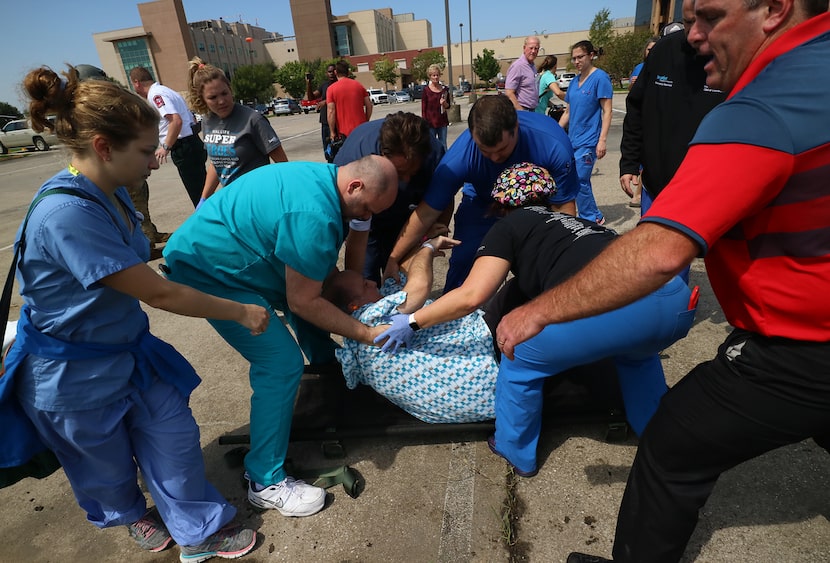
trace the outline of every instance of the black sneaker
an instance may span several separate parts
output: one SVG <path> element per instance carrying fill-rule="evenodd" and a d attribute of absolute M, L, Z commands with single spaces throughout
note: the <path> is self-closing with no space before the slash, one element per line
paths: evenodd
<path fill-rule="evenodd" d="M 529 478 L 535 476 L 538 472 L 538 467 L 530 471 L 524 471 L 515 466 L 507 457 L 497 450 L 494 435 L 491 435 L 486 441 L 491 452 L 505 460 L 510 466 L 515 474 L 524 478 Z"/>
<path fill-rule="evenodd" d="M 256 533 L 252 530 L 243 528 L 237 524 L 230 523 L 207 538 L 200 545 L 186 546 L 180 546 L 180 562 L 185 563 L 198 563 L 216 557 L 231 559 L 242 557 L 253 549 L 256 543 Z"/>
<path fill-rule="evenodd" d="M 128 525 L 129 534 L 136 542 L 141 549 L 153 552 L 159 552 L 165 549 L 170 543 L 172 539 L 161 519 L 156 508 L 155 506 L 147 511 L 143 517 L 132 524 Z"/>
<path fill-rule="evenodd" d="M 575 552 L 572 552 L 568 557 L 566 563 L 613 563 L 613 561 L 602 557 Z"/>

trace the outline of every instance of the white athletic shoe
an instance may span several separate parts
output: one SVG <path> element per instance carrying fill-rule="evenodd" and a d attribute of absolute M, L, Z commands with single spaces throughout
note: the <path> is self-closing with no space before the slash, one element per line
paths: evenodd
<path fill-rule="evenodd" d="M 282 481 L 274 485 L 268 486 L 258 491 L 254 491 L 254 483 L 246 472 L 245 477 L 248 481 L 248 499 L 251 504 L 262 509 L 277 509 L 283 516 L 296 517 L 303 517 L 312 515 L 320 511 L 325 503 L 326 492 L 322 488 L 310 485 L 301 480 L 296 480 L 291 477 L 287 477 Z"/>

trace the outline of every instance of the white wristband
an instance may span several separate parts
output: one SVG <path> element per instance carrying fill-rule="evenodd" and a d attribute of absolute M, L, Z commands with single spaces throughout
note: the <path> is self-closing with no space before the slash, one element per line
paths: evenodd
<path fill-rule="evenodd" d="M 429 242 L 427 241 L 422 244 L 422 248 L 427 248 L 431 249 L 431 250 L 434 255 L 436 250 L 435 247 Z"/>

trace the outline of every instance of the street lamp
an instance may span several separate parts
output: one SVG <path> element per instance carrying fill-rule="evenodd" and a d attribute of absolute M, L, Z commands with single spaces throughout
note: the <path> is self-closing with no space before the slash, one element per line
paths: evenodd
<path fill-rule="evenodd" d="M 459 85 L 463 91 L 463 86 L 462 82 L 464 77 L 464 69 L 463 48 L 463 22 L 459 23 L 460 31 L 460 36 L 459 49 L 461 56 L 461 74 L 459 80 Z"/>

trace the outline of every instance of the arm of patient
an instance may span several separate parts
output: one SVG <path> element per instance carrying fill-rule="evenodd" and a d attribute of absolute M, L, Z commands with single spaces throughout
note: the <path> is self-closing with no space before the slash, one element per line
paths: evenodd
<path fill-rule="evenodd" d="M 406 273 L 406 283 L 403 288 L 407 296 L 406 301 L 398 307 L 399 312 L 407 314 L 411 313 L 421 308 L 432 290 L 433 280 L 433 257 L 445 255 L 443 250 L 450 249 L 458 245 L 460 241 L 443 236 L 436 236 L 423 243 L 423 245 L 414 251 L 401 263 L 401 267 Z"/>

